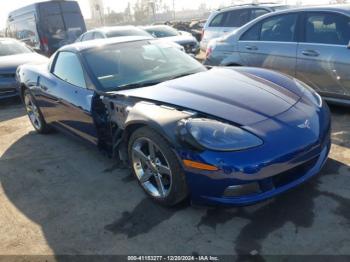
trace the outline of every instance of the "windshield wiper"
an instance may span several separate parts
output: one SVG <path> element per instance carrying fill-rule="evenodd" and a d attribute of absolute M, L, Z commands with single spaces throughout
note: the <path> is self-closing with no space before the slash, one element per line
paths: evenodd
<path fill-rule="evenodd" d="M 161 83 L 165 81 L 171 80 L 182 77 L 194 74 L 193 72 L 189 73 L 186 73 L 177 75 L 173 77 L 167 79 L 163 79 L 160 81 L 161 80 L 156 81 L 142 82 L 127 84 L 119 86 L 116 89 L 116 91 L 132 89 L 144 87 L 156 85 Z"/>
<path fill-rule="evenodd" d="M 122 85 L 117 88 L 117 91 L 122 90 L 132 89 L 144 87 L 151 86 L 161 83 L 160 81 L 149 81 L 151 82 L 146 82 L 134 83 Z"/>

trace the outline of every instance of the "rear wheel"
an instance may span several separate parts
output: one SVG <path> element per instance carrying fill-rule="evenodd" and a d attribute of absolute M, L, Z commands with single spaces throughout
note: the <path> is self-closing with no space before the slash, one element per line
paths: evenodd
<path fill-rule="evenodd" d="M 180 202 L 186 198 L 188 194 L 187 185 L 185 179 L 185 175 L 175 154 L 171 149 L 170 144 L 160 135 L 153 130 L 147 127 L 136 130 L 130 137 L 128 149 L 130 162 L 132 166 L 132 171 L 141 186 L 147 194 L 149 196 L 154 200 L 166 206 L 172 206 Z"/>
<path fill-rule="evenodd" d="M 38 133 L 48 133 L 49 131 L 49 127 L 46 123 L 40 111 L 39 107 L 38 107 L 34 98 L 31 94 L 29 90 L 25 90 L 24 93 L 24 102 L 27 114 L 33 126 Z"/>

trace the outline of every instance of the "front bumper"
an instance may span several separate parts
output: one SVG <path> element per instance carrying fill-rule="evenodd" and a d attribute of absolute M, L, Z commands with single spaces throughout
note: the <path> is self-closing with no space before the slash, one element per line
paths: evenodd
<path fill-rule="evenodd" d="M 265 128 L 269 130 L 270 134 L 271 140 L 266 142 L 263 146 L 248 150 L 233 152 L 206 152 L 197 153 L 180 151 L 179 155 L 181 159 L 189 159 L 218 167 L 219 171 L 201 171 L 185 167 L 187 181 L 191 194 L 192 201 L 197 204 L 238 206 L 253 204 L 272 197 L 288 190 L 306 181 L 315 175 L 320 171 L 327 159 L 331 147 L 330 132 L 330 119 L 328 107 L 325 104 L 322 109 L 317 113 L 311 121 L 319 131 L 315 140 L 311 135 L 315 130 L 308 130 L 300 129 L 300 133 L 292 137 L 293 132 L 297 132 L 297 128 L 281 131 L 283 138 L 279 133 L 271 131 L 273 119 L 267 121 L 271 121 L 271 125 L 265 123 Z M 288 117 L 294 117 L 295 113 L 292 109 L 292 111 L 281 115 L 280 119 Z M 262 129 L 263 123 L 257 125 Z M 295 141 L 300 141 L 298 145 Z M 304 134 L 301 138 L 302 131 Z"/>
<path fill-rule="evenodd" d="M 18 86 L 17 82 L 16 82 L 15 78 L 0 78 L 0 99 L 10 98 L 11 97 L 15 97 L 19 95 L 17 86 Z"/>
<path fill-rule="evenodd" d="M 291 171 L 260 180 L 253 181 L 241 181 L 235 179 L 222 181 L 206 181 L 203 178 L 201 182 L 197 181 L 195 185 L 190 186 L 191 190 L 194 186 L 196 187 L 202 184 L 209 184 L 207 189 L 196 192 L 196 189 L 192 191 L 192 201 L 197 204 L 213 205 L 241 206 L 254 204 L 275 196 L 299 185 L 303 183 L 312 177 L 319 173 L 327 159 L 330 148 L 330 142 L 323 150 L 321 154 L 317 158 L 313 159 L 301 166 L 291 170 Z M 225 196 L 225 190 L 233 185 L 243 185 L 244 182 L 248 185 L 253 182 L 257 184 L 260 192 L 246 194 L 239 196 Z M 203 192 L 206 190 L 212 190 L 215 188 L 219 194 L 215 195 L 207 195 Z M 197 180 L 198 174 L 192 173 L 187 173 L 188 180 Z M 279 176 L 283 181 L 285 178 L 286 183 L 280 182 L 276 185 L 274 182 L 279 180 Z M 304 173 L 297 173 L 298 170 Z M 309 164 L 311 163 L 315 163 L 311 166 Z M 310 168 L 306 172 L 306 168 Z"/>

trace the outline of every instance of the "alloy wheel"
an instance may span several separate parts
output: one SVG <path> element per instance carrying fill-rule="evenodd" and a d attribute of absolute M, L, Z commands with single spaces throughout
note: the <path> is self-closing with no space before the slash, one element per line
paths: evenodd
<path fill-rule="evenodd" d="M 157 198 L 161 198 L 162 199 L 167 197 L 170 191 L 172 183 L 172 174 L 170 166 L 164 154 L 158 146 L 154 142 L 147 138 L 138 138 L 133 144 L 131 153 L 132 163 L 135 173 L 140 183 L 145 190 L 151 195 Z"/>
<path fill-rule="evenodd" d="M 42 126 L 41 122 L 40 115 L 39 111 L 37 107 L 33 101 L 31 96 L 28 93 L 25 97 L 25 105 L 27 113 L 31 122 L 36 129 L 40 130 L 41 126 Z"/>

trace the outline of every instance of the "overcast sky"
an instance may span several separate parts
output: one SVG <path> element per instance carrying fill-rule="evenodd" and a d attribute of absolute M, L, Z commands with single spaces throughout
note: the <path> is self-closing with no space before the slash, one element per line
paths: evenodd
<path fill-rule="evenodd" d="M 35 2 L 39 2 L 43 0 L 0 0 L 0 29 L 5 27 L 5 25 L 8 13 L 13 10 Z M 175 0 L 175 6 L 176 10 L 188 9 L 190 8 L 192 9 L 198 7 L 202 2 L 206 3 L 208 7 L 212 7 L 214 8 L 220 5 L 228 5 L 234 2 L 242 2 L 246 0 L 233 1 L 231 0 Z M 133 5 L 137 0 L 103 0 L 105 9 L 109 8 L 117 12 L 123 12 L 129 1 Z M 78 0 L 83 13 L 84 17 L 89 18 L 90 16 L 90 9 L 88 0 Z M 302 0 L 301 2 L 304 4 L 327 4 L 330 0 Z M 284 0 L 280 1 L 276 0 L 279 2 L 287 2 L 290 4 L 294 4 L 299 0 Z M 168 2 L 169 5 L 172 6 L 172 0 L 163 0 L 164 2 Z M 245 2 L 253 2 L 249 0 Z"/>

